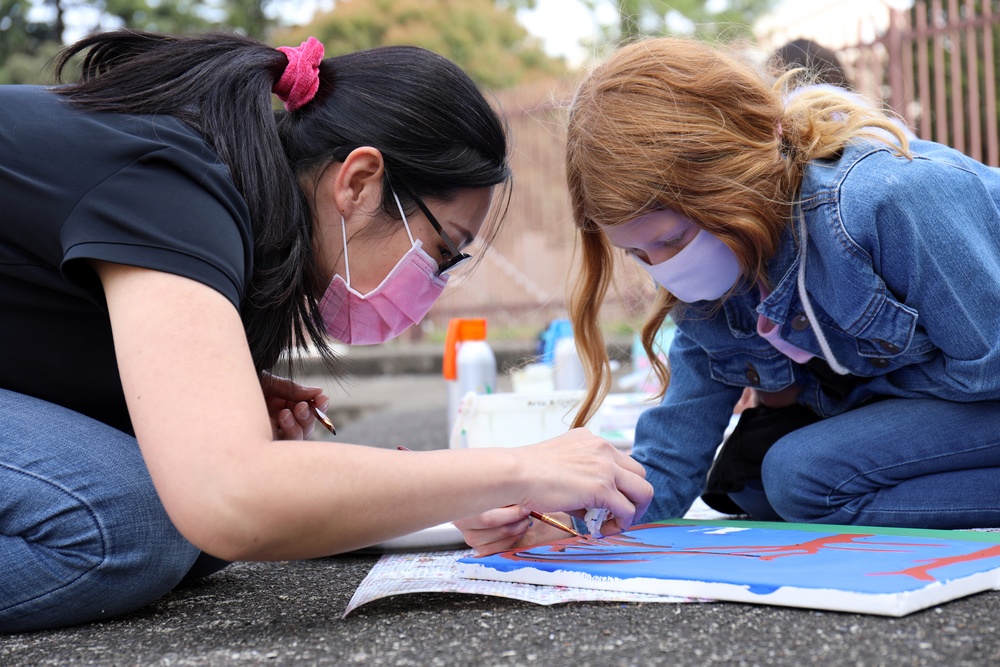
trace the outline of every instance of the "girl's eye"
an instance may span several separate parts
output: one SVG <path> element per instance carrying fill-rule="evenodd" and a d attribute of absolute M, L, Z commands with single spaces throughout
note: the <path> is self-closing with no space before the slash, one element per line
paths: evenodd
<path fill-rule="evenodd" d="M 671 238 L 665 240 L 661 242 L 661 247 L 675 247 L 679 245 L 682 245 L 686 236 L 686 233 L 682 233 Z"/>

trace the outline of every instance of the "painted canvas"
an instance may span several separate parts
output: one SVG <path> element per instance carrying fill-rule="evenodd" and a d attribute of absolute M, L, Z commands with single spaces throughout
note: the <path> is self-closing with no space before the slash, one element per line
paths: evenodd
<path fill-rule="evenodd" d="M 979 532 L 917 530 L 755 522 L 674 520 L 638 526 L 620 535 L 603 538 L 571 538 L 523 550 L 503 552 L 489 556 L 463 558 L 458 562 L 461 577 L 615 590 L 897 616 L 977 592 L 1000 587 L 1000 534 Z"/>

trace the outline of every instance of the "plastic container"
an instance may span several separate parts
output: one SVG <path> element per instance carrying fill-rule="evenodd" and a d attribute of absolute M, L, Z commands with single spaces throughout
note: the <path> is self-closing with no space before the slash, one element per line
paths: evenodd
<path fill-rule="evenodd" d="M 485 319 L 452 319 L 449 323 L 446 339 L 443 363 L 443 372 L 448 388 L 448 427 L 450 433 L 454 427 L 462 398 L 469 392 L 479 395 L 493 394 L 496 390 L 497 366 L 495 355 L 486 341 L 487 324 Z"/>
<path fill-rule="evenodd" d="M 534 444 L 567 432 L 579 407 L 583 393 L 579 391 L 557 391 L 544 394 L 526 394 L 504 393 L 488 395 L 466 395 L 462 401 L 459 417 L 451 436 L 450 448 L 504 447 L 513 447 Z M 593 419 L 587 426 L 593 429 L 596 425 Z"/>
<path fill-rule="evenodd" d="M 559 341 L 565 338 L 572 338 L 573 334 L 571 322 L 566 318 L 552 320 L 544 331 L 541 336 L 541 346 L 539 362 L 550 366 L 554 364 L 556 347 Z"/>
<path fill-rule="evenodd" d="M 552 365 L 540 363 L 530 363 L 512 371 L 511 376 L 512 389 L 514 393 L 528 394 L 551 393 L 554 389 L 554 370 Z"/>
<path fill-rule="evenodd" d="M 586 389 L 586 378 L 584 369 L 575 344 L 574 337 L 561 337 L 555 345 L 553 368 L 553 382 L 555 391 L 577 390 Z"/>

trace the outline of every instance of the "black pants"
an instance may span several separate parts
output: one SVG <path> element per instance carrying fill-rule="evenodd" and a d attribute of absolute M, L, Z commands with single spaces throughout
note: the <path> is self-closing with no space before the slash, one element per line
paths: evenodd
<path fill-rule="evenodd" d="M 760 480 L 762 462 L 767 452 L 779 439 L 792 432 L 822 419 L 803 405 L 794 404 L 783 408 L 758 407 L 746 409 L 741 415 L 736 427 L 724 443 L 709 473 L 705 493 L 701 499 L 712 509 L 729 514 L 744 514 L 742 510 L 727 494 L 743 490 L 747 480 Z"/>
<path fill-rule="evenodd" d="M 178 586 L 185 586 L 194 581 L 219 571 L 228 566 L 231 562 L 217 558 L 206 553 L 202 552 L 183 579 L 179 582 Z"/>

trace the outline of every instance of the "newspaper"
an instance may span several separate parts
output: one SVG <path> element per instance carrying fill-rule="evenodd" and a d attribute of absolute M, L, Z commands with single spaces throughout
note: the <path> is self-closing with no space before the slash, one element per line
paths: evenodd
<path fill-rule="evenodd" d="M 382 556 L 359 586 L 343 613 L 344 617 L 358 607 L 374 600 L 407 593 L 443 592 L 478 594 L 517 599 L 542 605 L 550 605 L 576 601 L 650 602 L 667 602 L 676 603 L 698 601 L 697 599 L 654 594 L 633 593 L 590 589 L 468 579 L 458 576 L 457 559 L 474 555 L 473 549 L 453 550 L 390 554 Z M 699 501 L 685 517 L 699 519 L 724 518 Z"/>
<path fill-rule="evenodd" d="M 457 559 L 475 554 L 473 549 L 383 555 L 358 587 L 343 614 L 344 618 L 357 607 L 375 600 L 401 594 L 435 592 L 468 593 L 512 598 L 543 605 L 551 605 L 574 601 L 687 602 L 693 599 L 671 596 L 608 591 L 589 589 L 467 579 L 458 576 Z"/>

